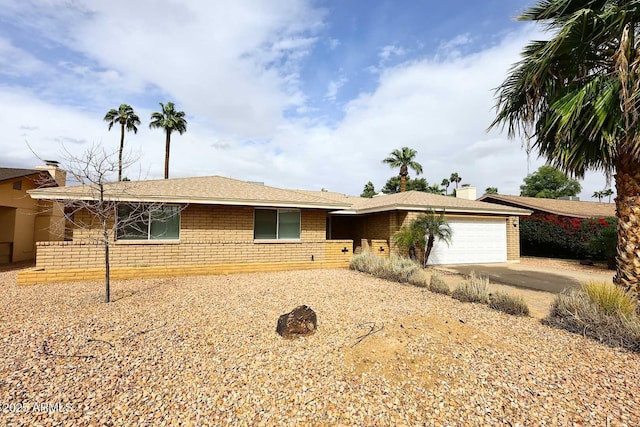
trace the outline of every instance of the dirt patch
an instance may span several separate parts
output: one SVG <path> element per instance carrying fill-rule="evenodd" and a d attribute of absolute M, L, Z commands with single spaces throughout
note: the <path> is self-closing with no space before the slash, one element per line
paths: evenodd
<path fill-rule="evenodd" d="M 599 262 L 594 263 L 594 265 L 583 265 L 577 260 L 570 260 L 550 258 L 532 257 L 520 257 L 520 264 L 524 266 L 539 267 L 550 269 L 568 270 L 587 273 L 604 273 L 611 272 L 605 263 Z"/>
<path fill-rule="evenodd" d="M 468 349 L 489 348 L 506 352 L 509 346 L 484 333 L 478 328 L 467 324 L 465 320 L 454 317 L 414 316 L 383 325 L 377 326 L 372 330 L 368 327 L 364 334 L 358 336 L 355 342 L 345 350 L 345 362 L 359 375 L 370 373 L 383 376 L 393 383 L 400 383 L 412 380 L 419 382 L 422 387 L 428 388 L 442 381 L 457 380 L 457 375 L 451 376 L 450 372 L 465 371 L 473 361 L 468 358 L 460 357 L 459 350 L 461 346 Z"/>

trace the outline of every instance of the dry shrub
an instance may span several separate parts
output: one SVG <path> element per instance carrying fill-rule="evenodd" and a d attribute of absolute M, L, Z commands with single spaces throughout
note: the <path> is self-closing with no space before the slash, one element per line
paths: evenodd
<path fill-rule="evenodd" d="M 431 276 L 429 287 L 430 292 L 438 293 L 446 295 L 450 295 L 451 293 L 449 286 L 445 282 L 441 275 L 434 272 Z"/>
<path fill-rule="evenodd" d="M 590 284 L 578 289 L 572 289 L 558 295 L 552 304 L 550 313 L 545 320 L 550 325 L 590 337 L 610 346 L 626 348 L 640 353 L 640 319 L 636 313 L 629 314 L 628 308 L 620 308 L 620 306 L 626 307 L 626 303 L 620 302 L 618 297 L 614 297 L 609 291 L 597 290 L 593 287 L 605 286 L 602 284 Z"/>
<path fill-rule="evenodd" d="M 520 296 L 515 296 L 499 291 L 490 295 L 489 302 L 489 307 L 496 310 L 509 314 L 519 316 L 528 316 L 530 312 L 525 300 Z"/>
<path fill-rule="evenodd" d="M 427 287 L 427 282 L 426 273 L 418 264 L 407 258 L 393 254 L 388 258 L 384 257 L 380 257 L 369 252 L 363 252 L 352 257 L 349 268 L 359 271 L 368 273 L 380 278 L 401 283 L 409 283 L 421 287 Z"/>
<path fill-rule="evenodd" d="M 481 275 L 477 275 L 473 271 L 467 278 L 467 279 L 458 285 L 454 290 L 451 297 L 463 302 L 470 302 L 489 303 L 489 298 L 488 287 L 489 281 L 487 277 Z"/>
<path fill-rule="evenodd" d="M 636 304 L 634 299 L 630 294 L 620 287 L 608 282 L 591 282 L 582 285 L 582 289 L 593 303 L 602 310 L 605 314 L 621 317 L 630 318 L 636 311 Z"/>

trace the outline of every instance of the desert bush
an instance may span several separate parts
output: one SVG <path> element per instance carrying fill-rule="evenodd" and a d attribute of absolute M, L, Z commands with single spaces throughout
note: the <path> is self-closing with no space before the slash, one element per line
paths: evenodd
<path fill-rule="evenodd" d="M 350 269 L 372 274 L 380 269 L 380 265 L 383 260 L 379 257 L 375 256 L 369 252 L 364 252 L 359 254 L 352 256 L 350 263 Z"/>
<path fill-rule="evenodd" d="M 463 302 L 471 302 L 488 303 L 489 298 L 488 289 L 489 280 L 486 276 L 476 275 L 473 271 L 465 280 L 457 286 L 452 293 L 452 297 Z"/>
<path fill-rule="evenodd" d="M 552 304 L 550 313 L 545 320 L 548 324 L 593 338 L 608 345 L 616 347 L 620 346 L 635 351 L 640 351 L 640 319 L 634 311 L 629 314 L 627 303 L 619 302 L 626 297 L 612 296 L 615 292 L 597 289 L 607 287 L 603 284 L 592 284 L 584 286 L 580 289 L 572 289 L 557 296 Z"/>
<path fill-rule="evenodd" d="M 450 295 L 451 292 L 449 287 L 444 280 L 440 275 L 436 273 L 432 273 L 429 285 L 429 289 L 431 292 L 443 294 Z"/>
<path fill-rule="evenodd" d="M 403 283 L 408 283 L 422 287 L 427 287 L 426 272 L 416 263 L 407 258 L 393 254 L 388 258 L 375 255 L 369 252 L 364 252 L 353 256 L 350 262 L 350 268 L 359 271 L 371 274 L 377 277 L 388 280 Z"/>
<path fill-rule="evenodd" d="M 489 300 L 489 307 L 496 310 L 509 314 L 519 316 L 528 316 L 530 312 L 529 308 L 524 300 L 521 296 L 515 296 L 499 291 L 490 295 Z"/>
<path fill-rule="evenodd" d="M 592 282 L 582 286 L 583 292 L 588 296 L 590 301 L 601 311 L 605 314 L 620 317 L 629 318 L 636 313 L 636 304 L 634 298 L 622 288 L 611 283 L 603 282 Z"/>

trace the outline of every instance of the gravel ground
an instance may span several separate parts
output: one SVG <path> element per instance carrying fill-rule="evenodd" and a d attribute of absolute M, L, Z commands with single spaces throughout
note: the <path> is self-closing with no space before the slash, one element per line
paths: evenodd
<path fill-rule="evenodd" d="M 112 288 L 113 304 L 103 304 L 103 283 L 52 284 L 44 286 L 16 287 L 14 271 L 0 272 L 0 410 L 1 425 L 418 425 L 557 425 L 640 426 L 640 355 L 606 347 L 588 339 L 542 325 L 538 319 L 512 317 L 478 305 L 466 304 L 413 287 L 387 282 L 345 269 L 114 282 Z M 274 332 L 278 316 L 304 303 L 316 310 L 319 324 L 317 334 L 296 340 L 283 340 Z"/>

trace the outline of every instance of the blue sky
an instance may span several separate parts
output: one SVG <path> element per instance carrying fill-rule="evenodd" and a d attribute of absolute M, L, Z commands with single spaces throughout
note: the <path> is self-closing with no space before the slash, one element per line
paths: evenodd
<path fill-rule="evenodd" d="M 523 177 L 544 163 L 534 155 L 528 160 L 520 140 L 510 141 L 500 131 L 485 132 L 493 117 L 493 88 L 500 84 L 526 42 L 541 35 L 539 29 L 513 19 L 531 2 L 520 0 L 447 1 L 333 1 L 277 0 L 198 1 L 150 0 L 127 1 L 31 0 L 0 0 L 0 124 L 2 131 L 0 166 L 33 167 L 40 163 L 28 146 L 44 159 L 63 159 L 64 150 L 79 155 L 92 144 L 102 144 L 109 152 L 118 149 L 119 130 L 108 131 L 103 115 L 123 102 L 132 105 L 143 121 L 137 134 L 127 133 L 125 147 L 139 161 L 125 173 L 132 179 L 161 179 L 163 172 L 164 137 L 161 131 L 148 129 L 149 116 L 161 102 L 172 101 L 187 114 L 188 132 L 172 137 L 171 177 L 221 175 L 288 188 L 321 189 L 358 194 L 370 179 L 379 190 L 394 172 L 380 162 L 392 149 L 408 146 L 416 149 L 428 183 L 438 183 L 455 171 L 481 194 L 487 186 L 497 186 L 502 194 L 518 194 Z M 590 173 L 583 182 L 583 200 L 606 185 L 602 173 Z"/>

